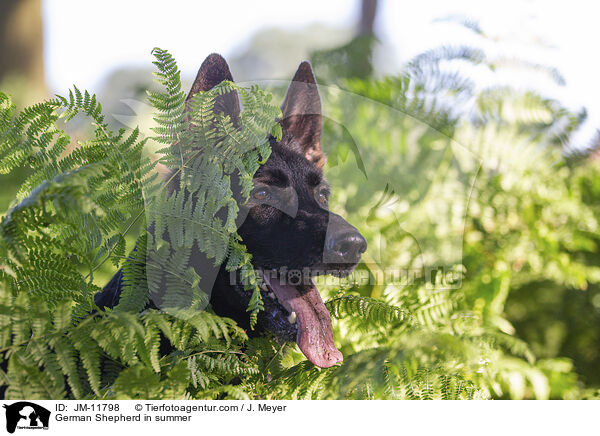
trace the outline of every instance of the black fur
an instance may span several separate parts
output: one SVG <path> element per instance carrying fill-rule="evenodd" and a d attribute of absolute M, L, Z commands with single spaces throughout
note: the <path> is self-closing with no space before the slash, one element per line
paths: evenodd
<path fill-rule="evenodd" d="M 240 210 L 238 231 L 252 256 L 255 267 L 266 270 L 277 269 L 280 275 L 294 270 L 313 275 L 329 273 L 345 275 L 355 267 L 366 248 L 366 242 L 357 230 L 342 218 L 328 210 L 329 187 L 322 173 L 325 157 L 321 149 L 321 105 L 316 83 L 309 63 L 302 62 L 291 84 L 282 107 L 283 118 L 280 122 L 283 128 L 283 139 L 278 142 L 271 138 L 272 155 L 257 171 L 250 200 Z M 232 278 L 222 265 L 214 279 L 210 303 L 215 313 L 235 319 L 242 327 L 249 327 L 249 317 L 246 310 L 250 296 L 239 281 Z M 296 337 L 296 325 L 289 322 L 287 312 L 276 299 L 264 297 L 265 310 L 258 314 L 258 331 L 269 330 L 282 340 L 293 341 Z M 203 64 L 190 94 L 208 89 L 223 80 L 233 80 L 223 57 L 212 55 Z M 117 305 L 122 287 L 123 274 L 118 272 L 94 301 L 101 308 Z M 237 97 L 226 96 L 219 108 L 236 119 L 239 114 Z M 200 277 L 206 277 L 206 271 L 199 271 Z"/>

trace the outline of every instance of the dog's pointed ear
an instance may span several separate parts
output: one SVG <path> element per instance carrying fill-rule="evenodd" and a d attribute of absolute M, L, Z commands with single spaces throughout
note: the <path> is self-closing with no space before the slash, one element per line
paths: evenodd
<path fill-rule="evenodd" d="M 233 78 L 228 65 L 224 58 L 220 54 L 213 53 L 208 56 L 201 65 L 190 91 L 186 99 L 186 107 L 189 111 L 189 103 L 192 97 L 197 93 L 201 91 L 207 91 L 226 80 L 233 82 Z M 233 91 L 222 95 L 216 98 L 214 109 L 217 113 L 221 112 L 230 116 L 233 123 L 237 124 L 240 113 L 240 106 L 237 92 Z"/>
<path fill-rule="evenodd" d="M 320 169 L 325 163 L 326 159 L 321 147 L 322 118 L 321 101 L 314 74 L 310 62 L 304 61 L 299 66 L 290 84 L 282 106 L 283 117 L 280 121 L 284 136 L 290 136 L 292 146 Z"/>

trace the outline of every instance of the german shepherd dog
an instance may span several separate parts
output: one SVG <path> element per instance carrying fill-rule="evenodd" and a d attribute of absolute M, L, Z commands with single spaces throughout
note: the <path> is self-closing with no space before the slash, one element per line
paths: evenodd
<path fill-rule="evenodd" d="M 329 187 L 322 172 L 326 159 L 321 146 L 322 121 L 321 100 L 310 62 L 302 62 L 292 80 L 282 106 L 283 117 L 279 120 L 283 134 L 281 141 L 270 138 L 272 152 L 268 160 L 257 171 L 254 178 L 254 188 L 247 203 L 241 206 L 238 222 L 238 232 L 252 257 L 253 267 L 263 273 L 264 309 L 258 314 L 257 332 L 271 331 L 280 341 L 295 341 L 308 360 L 320 367 L 330 367 L 343 360 L 342 354 L 335 346 L 330 315 L 312 279 L 317 274 L 331 274 L 342 277 L 348 275 L 355 268 L 368 245 L 359 231 L 340 216 L 328 210 Z M 233 280 L 222 265 L 216 276 L 212 288 L 210 303 L 216 314 L 231 318 L 244 328 L 249 328 L 247 308 L 251 293 L 243 288 L 243 284 Z M 220 54 L 212 54 L 204 61 L 192 86 L 188 99 L 199 91 L 206 91 L 225 80 L 233 81 L 229 66 Z M 114 306 L 118 303 L 123 283 L 123 275 L 120 270 L 100 293 L 95 295 L 95 302 L 101 309 Z M 238 96 L 229 94 L 215 104 L 215 109 L 230 115 L 233 121 L 240 115 Z M 301 281 L 297 278 L 299 271 L 302 275 Z"/>

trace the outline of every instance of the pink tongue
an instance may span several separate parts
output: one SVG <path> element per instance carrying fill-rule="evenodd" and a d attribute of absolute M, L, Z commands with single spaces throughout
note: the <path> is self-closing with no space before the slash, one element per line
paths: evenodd
<path fill-rule="evenodd" d="M 274 292 L 281 304 L 290 312 L 295 311 L 298 325 L 297 342 L 300 349 L 310 362 L 317 366 L 324 368 L 330 367 L 343 360 L 342 353 L 336 348 L 333 337 L 331 318 L 315 285 L 306 286 L 299 290 L 294 286 L 281 284 L 277 277 L 270 280 L 265 276 L 267 283 Z"/>

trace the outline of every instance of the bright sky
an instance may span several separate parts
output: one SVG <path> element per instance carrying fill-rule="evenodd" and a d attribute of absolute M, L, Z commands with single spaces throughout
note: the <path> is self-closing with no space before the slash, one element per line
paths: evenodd
<path fill-rule="evenodd" d="M 276 26 L 291 29 L 299 29 L 315 22 L 341 27 L 355 23 L 359 9 L 357 0 L 304 0 L 300 2 L 286 2 L 279 0 L 263 0 L 231 2 L 194 2 L 178 0 L 150 0 L 140 1 L 106 0 L 99 2 L 86 2 L 79 0 L 43 0 L 46 72 L 51 90 L 61 93 L 75 84 L 96 93 L 102 79 L 115 68 L 126 66 L 138 67 L 151 65 L 150 50 L 155 46 L 167 49 L 174 55 L 183 73 L 188 76 L 195 75 L 200 62 L 211 52 L 220 52 L 226 57 L 244 44 L 253 33 L 265 27 Z M 491 52 L 555 66 L 565 76 L 567 83 L 562 89 L 530 75 L 516 75 L 513 83 L 540 88 L 546 93 L 559 98 L 571 108 L 586 106 L 589 111 L 589 120 L 578 138 L 585 143 L 600 126 L 600 65 L 596 46 L 600 38 L 599 14 L 594 2 L 575 0 L 564 2 L 533 0 L 478 1 L 474 0 L 418 0 L 410 2 L 397 0 L 380 0 L 377 28 L 389 55 L 389 62 L 379 57 L 387 72 L 393 72 L 400 62 L 424 50 L 441 44 L 462 43 L 473 45 L 474 35 L 458 26 L 434 21 L 452 14 L 459 14 L 478 21 L 485 33 L 502 42 L 491 41 L 482 43 Z"/>

